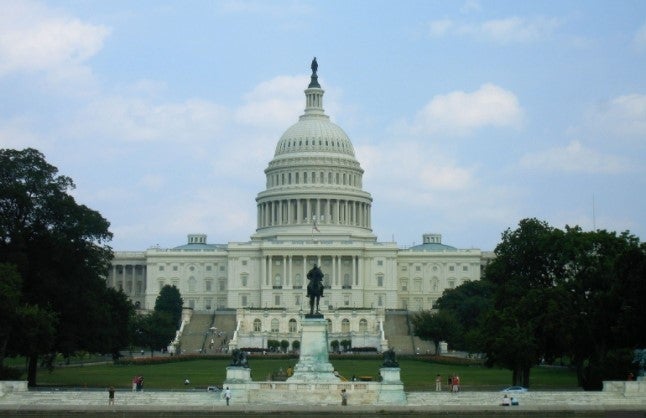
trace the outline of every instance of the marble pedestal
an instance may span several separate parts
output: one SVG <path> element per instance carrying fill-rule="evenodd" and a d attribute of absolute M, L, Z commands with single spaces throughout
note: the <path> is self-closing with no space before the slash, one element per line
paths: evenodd
<path fill-rule="evenodd" d="M 305 383 L 322 382 L 339 382 L 340 378 L 334 375 L 334 366 L 329 362 L 328 345 L 327 322 L 322 315 L 306 316 L 302 322 L 300 353 L 299 360 L 294 369 L 293 375 L 286 380 L 289 382 Z"/>
<path fill-rule="evenodd" d="M 406 396 L 404 390 L 403 383 L 400 378 L 400 367 L 383 367 L 379 369 L 382 380 L 378 398 L 378 402 L 382 404 L 406 404 Z"/>

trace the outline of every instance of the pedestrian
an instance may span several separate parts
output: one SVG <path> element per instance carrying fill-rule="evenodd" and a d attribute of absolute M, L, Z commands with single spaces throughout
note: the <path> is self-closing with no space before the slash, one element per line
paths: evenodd
<path fill-rule="evenodd" d="M 137 391 L 138 387 L 138 381 L 139 377 L 138 376 L 134 376 L 132 380 L 132 391 Z"/>
<path fill-rule="evenodd" d="M 349 395 L 346 389 L 342 389 L 341 392 L 341 401 L 343 406 L 347 406 L 348 399 Z"/>
<path fill-rule="evenodd" d="M 109 405 L 114 405 L 115 391 L 114 387 L 112 386 L 111 385 L 108 389 L 109 397 Z"/>
<path fill-rule="evenodd" d="M 230 387 L 226 387 L 225 391 L 224 392 L 224 397 L 226 401 L 226 402 L 227 407 L 230 403 L 231 396 L 231 392 L 229 388 Z"/>
<path fill-rule="evenodd" d="M 437 391 L 441 391 L 441 375 L 439 374 L 437 374 L 435 381 L 436 385 L 435 386 L 435 390 Z"/>
<path fill-rule="evenodd" d="M 458 375 L 455 375 L 453 379 L 453 391 L 455 392 L 459 392 L 460 388 L 460 379 Z"/>

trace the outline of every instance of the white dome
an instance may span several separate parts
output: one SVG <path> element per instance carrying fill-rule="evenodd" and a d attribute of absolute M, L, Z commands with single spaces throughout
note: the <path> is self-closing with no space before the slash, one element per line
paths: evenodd
<path fill-rule="evenodd" d="M 275 157 L 286 154 L 293 153 L 313 152 L 336 153 L 345 154 L 352 157 L 355 156 L 353 147 L 350 140 L 345 132 L 337 125 L 329 121 L 328 116 L 312 115 L 302 115 L 300 120 L 285 131 L 276 146 Z"/>

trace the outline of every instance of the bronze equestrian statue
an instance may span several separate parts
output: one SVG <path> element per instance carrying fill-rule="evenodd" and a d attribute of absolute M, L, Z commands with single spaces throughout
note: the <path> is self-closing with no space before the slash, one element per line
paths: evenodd
<path fill-rule="evenodd" d="M 310 315 L 315 315 L 314 307 L 316 304 L 316 314 L 320 315 L 319 309 L 319 305 L 320 299 L 323 295 L 324 290 L 323 279 L 324 275 L 318 266 L 315 264 L 313 268 L 307 273 L 307 278 L 309 282 L 307 288 L 307 297 L 309 298 L 310 310 Z"/>

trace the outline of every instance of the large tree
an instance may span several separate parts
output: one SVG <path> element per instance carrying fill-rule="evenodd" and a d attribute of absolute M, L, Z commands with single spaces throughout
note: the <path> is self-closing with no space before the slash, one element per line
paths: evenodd
<path fill-rule="evenodd" d="M 129 316 L 125 295 L 118 296 L 106 289 L 104 278 L 107 274 L 113 252 L 107 243 L 113 235 L 108 231 L 109 223 L 97 212 L 77 202 L 69 192 L 75 187 L 71 178 L 58 174 L 58 169 L 47 163 L 43 155 L 35 149 L 16 150 L 2 149 L 0 153 L 0 261 L 15 265 L 22 279 L 21 291 L 22 303 L 31 308 L 24 319 L 40 325 L 41 332 L 48 332 L 47 320 L 53 329 L 53 334 L 49 339 L 51 350 L 70 355 L 79 349 L 94 352 L 109 352 L 114 350 L 114 342 L 106 328 L 122 326 L 113 318 Z M 8 352 L 29 356 L 29 385 L 36 385 L 36 366 L 40 352 L 21 342 L 21 338 L 11 336 L 8 343 Z M 29 332 L 24 325 L 18 332 L 24 334 Z"/>
<path fill-rule="evenodd" d="M 158 312 L 164 312 L 169 315 L 174 326 L 179 326 L 181 318 L 183 304 L 183 300 L 178 288 L 173 285 L 164 285 L 160 291 L 160 293 L 157 297 L 155 303 L 154 310 Z"/>
<path fill-rule="evenodd" d="M 517 229 L 504 231 L 501 243 L 495 248 L 496 258 L 486 269 L 485 276 L 493 285 L 493 308 L 484 321 L 481 334 L 483 344 L 490 363 L 502 365 L 513 370 L 514 384 L 528 385 L 530 368 L 541 361 L 550 362 L 560 355 L 570 357 L 577 369 L 580 385 L 586 389 L 599 389 L 604 378 L 618 378 L 630 365 L 626 353 L 645 341 L 639 328 L 646 321 L 646 310 L 636 308 L 646 295 L 645 275 L 646 261 L 645 248 L 637 238 L 627 233 L 618 234 L 605 231 L 583 231 L 578 227 L 570 227 L 560 230 L 536 219 L 524 219 Z"/>
<path fill-rule="evenodd" d="M 414 335 L 418 336 L 420 339 L 434 342 L 436 355 L 440 354 L 439 347 L 441 341 L 446 341 L 450 343 L 461 333 L 460 329 L 460 325 L 456 318 L 447 311 L 431 312 L 433 311 L 421 311 L 414 314 L 411 318 L 411 322 L 413 326 Z"/>

